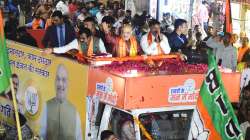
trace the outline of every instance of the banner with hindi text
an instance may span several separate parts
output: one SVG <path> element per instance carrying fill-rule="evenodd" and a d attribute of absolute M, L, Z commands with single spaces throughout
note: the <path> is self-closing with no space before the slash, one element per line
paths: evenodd
<path fill-rule="evenodd" d="M 54 133 L 55 136 L 63 137 L 76 138 L 74 137 L 84 139 L 85 131 L 85 109 L 86 111 L 85 105 L 86 101 L 88 67 L 80 64 L 72 60 L 65 58 L 52 55 L 42 55 L 41 50 L 11 41 L 7 41 L 8 52 L 10 60 L 9 60 L 12 71 L 13 81 L 16 94 L 19 112 L 26 118 L 27 124 L 35 135 L 40 135 L 44 137 L 47 137 Z M 8 127 L 14 127 L 13 112 L 13 106 L 11 101 L 10 103 L 11 96 L 10 91 L 5 91 L 5 94 L 0 99 L 1 104 L 0 105 L 0 119 L 3 120 L 4 125 Z M 61 127 L 59 130 L 53 130 L 53 125 Z M 59 107 L 59 110 L 53 110 L 52 107 Z M 65 128 L 68 134 L 60 134 L 64 131 Z M 54 115 L 50 115 L 52 111 Z M 71 131 L 67 130 L 71 129 Z"/>

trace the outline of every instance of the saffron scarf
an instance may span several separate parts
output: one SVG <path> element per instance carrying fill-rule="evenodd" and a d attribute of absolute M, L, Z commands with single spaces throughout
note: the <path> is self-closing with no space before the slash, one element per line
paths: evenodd
<path fill-rule="evenodd" d="M 89 44 L 87 47 L 85 44 L 81 44 L 79 41 L 79 46 L 78 47 L 79 51 L 78 54 L 81 55 L 88 57 L 89 57 L 93 56 L 94 52 L 93 51 L 94 43 L 93 38 L 92 36 Z"/>
<path fill-rule="evenodd" d="M 153 36 L 151 32 L 149 32 L 148 35 L 147 39 L 149 46 L 153 43 Z M 158 44 L 157 42 L 158 55 L 162 55 L 163 53 L 162 49 L 159 42 Z"/>
<path fill-rule="evenodd" d="M 43 21 L 40 19 L 34 19 L 32 25 L 32 29 L 38 29 L 40 27 L 40 23 Z M 41 28 L 42 28 L 42 27 L 41 26 Z"/>
<path fill-rule="evenodd" d="M 138 52 L 137 53 L 137 49 L 138 45 L 137 47 L 137 42 L 135 37 L 132 37 L 129 39 L 130 43 L 130 48 L 128 47 L 126 41 L 124 39 L 120 38 L 118 39 L 118 43 L 117 56 L 119 57 L 123 57 L 127 56 L 127 49 L 129 49 L 129 56 L 134 57 L 132 56 L 136 56 Z"/>
<path fill-rule="evenodd" d="M 93 37 L 91 37 L 91 39 L 87 49 L 87 55 L 88 57 L 93 56 L 93 50 L 94 44 Z"/>

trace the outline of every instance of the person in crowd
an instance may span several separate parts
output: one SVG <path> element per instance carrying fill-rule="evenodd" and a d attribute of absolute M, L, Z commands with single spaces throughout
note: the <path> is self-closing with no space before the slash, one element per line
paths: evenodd
<path fill-rule="evenodd" d="M 202 38 L 201 36 L 202 40 L 206 37 L 207 34 L 204 29 L 199 26 L 201 25 L 195 25 L 194 29 L 193 33 L 194 31 L 194 35 L 197 35 L 195 34 L 199 32 L 202 33 Z"/>
<path fill-rule="evenodd" d="M 62 15 L 69 15 L 69 7 L 65 4 L 66 3 L 60 0 L 56 5 L 56 10 L 63 12 L 62 13 Z"/>
<path fill-rule="evenodd" d="M 242 31 L 241 30 L 240 35 L 239 43 L 242 44 L 244 36 L 245 37 L 247 37 L 246 32 Z"/>
<path fill-rule="evenodd" d="M 106 46 L 105 44 L 107 52 L 111 54 L 113 51 L 113 49 L 116 45 L 116 39 L 117 37 L 114 32 L 113 24 L 115 23 L 115 19 L 113 17 L 109 16 L 104 16 L 106 17 L 103 17 L 101 26 L 103 31 L 105 35 L 105 41 L 103 42 L 106 42 Z"/>
<path fill-rule="evenodd" d="M 69 24 L 64 22 L 64 19 L 61 11 L 54 11 L 54 14 L 53 12 L 52 17 L 53 25 L 49 27 L 48 28 L 42 40 L 43 45 L 46 47 L 50 47 L 52 48 L 64 46 L 71 42 L 76 38 L 76 34 L 73 27 Z"/>
<path fill-rule="evenodd" d="M 4 3 L 6 4 L 4 4 L 7 11 L 11 12 L 15 15 L 14 16 L 18 18 L 19 16 L 19 12 L 18 8 L 14 5 L 12 1 L 8 0 L 4 0 Z"/>
<path fill-rule="evenodd" d="M 86 18 L 91 16 L 89 15 L 88 14 L 87 9 L 85 7 L 81 7 L 83 8 L 81 9 L 79 15 L 75 15 L 77 16 L 77 21 L 78 25 L 77 23 L 78 26 L 80 22 L 82 25 L 85 19 Z"/>
<path fill-rule="evenodd" d="M 232 43 L 235 48 L 239 48 L 239 47 L 237 43 L 239 38 L 237 34 L 235 33 L 233 33 L 232 36 Z"/>
<path fill-rule="evenodd" d="M 202 1 L 202 3 L 199 7 L 198 10 L 197 14 L 198 12 L 198 16 L 199 22 L 201 26 L 202 28 L 203 26 L 203 29 L 207 32 L 208 27 L 209 13 L 207 6 L 208 2 L 207 4 L 207 1 Z"/>
<path fill-rule="evenodd" d="M 45 26 L 45 30 L 47 30 L 49 26 L 51 26 L 53 24 L 52 19 L 52 12 L 50 16 L 46 21 Z"/>
<path fill-rule="evenodd" d="M 196 40 L 193 34 L 193 33 L 192 29 L 189 29 L 188 32 L 187 45 L 186 45 L 188 49 L 192 49 L 195 48 L 196 44 Z"/>
<path fill-rule="evenodd" d="M 203 41 L 207 41 L 209 38 L 213 36 L 214 32 L 214 30 L 212 26 L 208 26 L 207 36 L 203 39 Z"/>
<path fill-rule="evenodd" d="M 172 53 L 173 52 L 177 52 L 182 50 L 181 49 L 185 47 L 187 43 L 187 39 L 185 35 L 185 34 L 187 31 L 187 21 L 183 19 L 176 19 L 175 23 L 174 24 L 174 32 L 170 34 L 169 39 L 169 44 L 171 48 Z"/>
<path fill-rule="evenodd" d="M 195 36 L 197 32 L 201 32 L 201 28 L 200 25 L 195 25 L 194 27 L 194 31 L 193 32 Z"/>
<path fill-rule="evenodd" d="M 45 25 L 44 20 L 39 16 L 41 15 L 36 14 L 34 17 L 33 21 L 29 23 L 26 24 L 26 27 L 29 28 L 34 29 L 32 30 L 39 29 L 43 29 Z"/>
<path fill-rule="evenodd" d="M 125 14 L 125 18 L 130 21 L 132 20 L 132 11 L 130 10 L 126 10 Z"/>
<path fill-rule="evenodd" d="M 79 38 L 74 40 L 70 43 L 64 46 L 57 48 L 48 48 L 44 50 L 44 53 L 47 54 L 55 53 L 58 54 L 63 54 L 71 50 L 78 50 L 80 54 L 81 54 L 88 57 L 95 55 L 105 54 L 107 53 L 103 42 L 101 39 L 96 37 L 92 35 L 91 31 L 87 28 L 83 28 L 85 27 L 79 29 Z"/>
<path fill-rule="evenodd" d="M 216 60 L 219 66 L 221 66 L 223 68 L 227 68 L 233 70 L 231 71 L 235 71 L 236 70 L 237 60 L 237 52 L 236 48 L 232 46 L 231 41 L 232 36 L 231 35 L 230 33 L 225 33 L 221 41 L 218 37 L 212 38 L 214 37 L 209 38 L 207 42 L 206 40 L 206 45 L 209 47 L 214 49 L 215 51 Z"/>
<path fill-rule="evenodd" d="M 111 130 L 105 130 L 101 132 L 101 140 L 119 140 Z"/>
<path fill-rule="evenodd" d="M 33 20 L 33 16 L 35 15 L 37 10 L 39 7 L 33 2 L 29 3 L 31 4 L 26 5 L 25 16 L 24 14 L 25 18 L 25 22 L 28 23 L 26 22 L 31 22 Z"/>
<path fill-rule="evenodd" d="M 69 12 L 70 14 L 74 14 L 77 10 L 77 8 L 76 1 L 74 0 L 69 0 L 68 6 L 69 8 Z"/>
<path fill-rule="evenodd" d="M 130 57 L 137 56 L 140 52 L 140 47 L 137 42 L 136 38 L 132 35 L 132 29 L 131 25 L 127 24 L 128 25 L 124 25 L 122 29 L 122 33 L 120 37 L 117 38 L 117 43 L 115 47 L 113 52 L 113 56 L 119 57 L 132 56 Z"/>
<path fill-rule="evenodd" d="M 96 37 L 92 35 L 91 31 L 87 28 L 83 28 L 81 29 L 80 29 L 79 33 L 80 35 L 79 40 L 81 43 L 81 50 L 84 55 L 89 57 L 90 56 L 102 54 L 107 54 L 106 49 L 102 40 L 102 39 Z"/>
<path fill-rule="evenodd" d="M 161 22 L 161 28 L 163 32 L 165 32 L 167 31 L 165 30 L 173 24 L 171 16 L 169 12 L 168 13 L 164 13 L 163 16 L 163 20 Z"/>
<path fill-rule="evenodd" d="M 212 49 L 214 56 L 216 56 L 216 52 L 218 49 L 219 48 L 223 46 L 223 40 L 224 32 L 218 32 L 217 34 L 211 37 L 206 41 L 205 42 L 208 48 Z M 212 46 L 214 47 L 209 47 L 211 46 Z M 209 46 L 208 45 L 209 43 Z"/>
<path fill-rule="evenodd" d="M 119 1 L 114 1 L 113 3 L 113 7 L 111 9 L 116 13 L 121 7 L 121 3 L 120 5 Z"/>
<path fill-rule="evenodd" d="M 67 99 L 68 87 L 69 83 L 68 82 L 68 78 L 69 80 L 68 74 L 69 74 L 66 68 L 63 64 L 59 64 L 57 67 L 55 79 L 56 94 L 55 97 L 47 101 L 43 108 L 42 114 L 40 122 L 41 125 L 40 134 L 43 139 L 54 140 L 60 139 L 61 140 L 82 140 L 81 122 L 79 114 L 74 105 Z"/>
<path fill-rule="evenodd" d="M 96 16 L 96 15 L 99 11 L 98 7 L 97 6 L 96 1 L 92 0 L 88 2 L 87 5 L 87 6 L 89 10 L 90 15 L 94 17 Z"/>
<path fill-rule="evenodd" d="M 27 45 L 33 46 L 37 46 L 36 40 L 27 32 L 26 27 L 19 27 L 17 30 L 17 32 L 16 41 Z"/>
<path fill-rule="evenodd" d="M 136 37 L 138 42 L 140 42 L 143 35 L 145 35 L 148 31 L 148 29 L 146 21 L 146 16 L 142 15 L 141 16 L 137 15 L 136 14 L 133 20 L 133 25 L 134 27 L 133 32 L 135 33 L 133 33 Z"/>
<path fill-rule="evenodd" d="M 14 40 L 16 39 L 16 31 L 19 24 L 18 20 L 15 16 L 13 12 L 9 12 L 8 15 L 8 20 L 5 22 L 4 31 L 7 39 Z"/>
<path fill-rule="evenodd" d="M 121 139 L 124 140 L 136 140 L 135 132 L 133 121 L 128 118 L 126 119 L 122 122 L 121 129 Z"/>
<path fill-rule="evenodd" d="M 115 30 L 116 35 L 120 35 L 120 31 L 122 30 L 120 30 L 122 26 L 123 22 L 130 23 L 130 20 L 129 20 L 125 18 L 125 14 L 123 10 L 119 9 L 121 10 L 118 10 L 117 16 L 118 14 L 118 19 L 116 21 L 113 26 L 115 27 L 116 31 Z"/>
<path fill-rule="evenodd" d="M 243 42 L 243 38 L 247 37 L 246 32 L 245 31 L 241 31 L 239 35 L 239 38 L 235 44 L 235 46 L 239 48 L 240 47 L 241 47 Z"/>
<path fill-rule="evenodd" d="M 78 6 L 76 1 L 74 0 L 69 0 L 68 3 L 69 15 L 68 16 L 71 20 L 74 26 L 75 24 L 76 26 L 76 19 L 75 21 L 74 17 L 78 9 Z"/>
<path fill-rule="evenodd" d="M 249 41 L 248 37 L 244 37 L 242 40 L 242 48 L 241 46 L 238 50 L 238 60 L 237 58 L 238 63 L 241 62 L 243 61 L 241 60 L 245 57 L 243 56 L 250 51 L 249 45 Z"/>
<path fill-rule="evenodd" d="M 89 29 L 90 30 L 91 30 L 93 36 L 98 37 L 96 38 L 101 38 L 104 42 L 105 40 L 105 34 L 99 30 L 97 29 L 96 24 L 96 20 L 92 17 L 87 17 L 84 21 L 84 27 Z M 106 45 L 106 42 L 105 43 Z"/>
<path fill-rule="evenodd" d="M 201 32 L 197 32 L 195 35 L 196 39 L 196 44 L 195 45 L 196 51 L 200 51 L 205 49 L 204 46 L 204 44 L 202 38 L 202 33 Z"/>
<path fill-rule="evenodd" d="M 142 37 L 140 44 L 144 53 L 147 55 L 156 55 L 169 54 L 171 49 L 170 48 L 167 37 L 161 33 L 160 27 L 160 23 L 156 20 L 153 19 L 149 24 L 150 30 L 150 31 Z"/>
<path fill-rule="evenodd" d="M 245 87 L 243 89 L 241 94 L 242 94 L 240 101 L 239 112 L 238 118 L 240 125 L 241 131 L 242 129 L 243 136 L 246 136 L 247 134 L 247 129 L 249 129 L 250 127 L 250 116 L 249 118 L 250 114 L 250 84 L 248 83 L 249 84 Z"/>
<path fill-rule="evenodd" d="M 81 9 L 84 7 L 85 9 L 85 5 L 82 5 L 78 0 L 76 3 L 76 11 L 73 13 L 71 14 L 73 14 L 72 17 L 71 17 L 74 24 L 75 26 L 77 23 L 77 18 L 80 14 L 81 13 Z M 84 19 L 83 18 L 83 20 L 84 20 Z"/>
<path fill-rule="evenodd" d="M 100 23 L 101 25 L 102 19 L 105 15 L 106 14 L 105 11 L 105 5 L 104 4 L 100 4 L 99 8 L 99 12 L 96 14 L 96 18 L 99 25 Z"/>
<path fill-rule="evenodd" d="M 51 2 L 47 2 L 45 3 L 40 5 L 35 14 L 40 15 L 41 18 L 45 21 L 49 18 L 52 12 L 52 3 Z"/>

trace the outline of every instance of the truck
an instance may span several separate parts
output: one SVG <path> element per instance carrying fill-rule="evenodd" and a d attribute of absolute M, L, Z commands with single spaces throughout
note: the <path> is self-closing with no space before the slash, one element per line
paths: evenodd
<path fill-rule="evenodd" d="M 95 140 L 100 139 L 100 135 L 103 130 L 112 130 L 117 137 L 122 139 L 139 140 L 144 140 L 150 137 L 155 140 L 170 139 L 188 139 L 190 130 L 193 113 L 196 107 L 196 102 L 200 92 L 200 88 L 204 80 L 206 69 L 206 65 L 202 64 L 185 64 L 172 55 L 167 57 L 155 57 L 168 64 L 165 66 L 175 65 L 173 72 L 169 72 L 170 68 L 150 68 L 146 67 L 145 59 L 149 59 L 145 57 L 138 57 L 139 61 L 134 58 L 128 58 L 124 59 L 120 58 L 89 58 L 90 65 L 82 64 L 74 60 L 70 60 L 64 57 L 53 55 L 43 55 L 41 49 L 31 47 L 26 45 L 11 41 L 7 41 L 8 50 L 12 72 L 19 76 L 20 85 L 17 94 L 19 97 L 18 102 L 23 110 L 23 115 L 27 119 L 27 123 L 33 132 L 33 136 L 40 136 L 45 139 L 41 132 L 44 127 L 42 121 L 44 109 L 44 105 L 51 99 L 57 96 L 55 80 L 57 77 L 57 66 L 63 64 L 67 68 L 68 74 L 68 90 L 67 98 L 73 105 L 79 114 L 81 131 L 81 136 L 75 139 Z M 240 90 L 240 82 L 241 74 L 236 72 L 230 73 L 222 73 L 222 79 L 231 102 L 239 102 Z M 3 122 L 10 127 L 14 127 L 13 120 L 4 115 L 4 112 L 0 112 L 0 117 Z M 1 106 L 8 104 L 12 107 L 11 101 L 6 101 L 7 99 L 1 99 Z M 185 65 L 185 69 L 180 67 Z M 142 69 L 141 65 L 146 68 Z M 154 60 L 152 56 L 150 59 Z"/>

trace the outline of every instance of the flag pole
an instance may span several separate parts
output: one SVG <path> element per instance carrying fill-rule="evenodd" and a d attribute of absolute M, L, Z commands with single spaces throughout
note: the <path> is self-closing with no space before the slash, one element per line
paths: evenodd
<path fill-rule="evenodd" d="M 22 136 L 21 131 L 20 121 L 18 111 L 16 99 L 16 95 L 14 94 L 16 94 L 14 88 L 12 80 L 12 78 L 8 79 L 10 80 L 11 92 L 13 101 L 14 111 L 16 122 L 17 129 L 18 135 L 18 140 L 22 140 Z"/>

